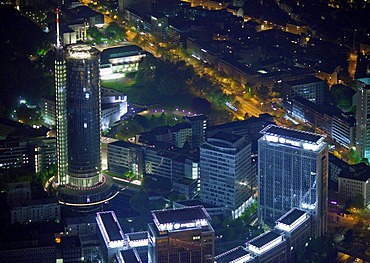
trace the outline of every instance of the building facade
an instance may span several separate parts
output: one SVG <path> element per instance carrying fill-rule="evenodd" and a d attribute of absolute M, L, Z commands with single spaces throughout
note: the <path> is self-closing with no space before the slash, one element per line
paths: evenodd
<path fill-rule="evenodd" d="M 148 263 L 178 263 L 189 262 L 214 263 L 214 244 L 215 240 L 214 231 L 209 221 L 211 218 L 203 207 L 199 206 L 176 209 L 152 211 L 153 223 L 148 224 Z"/>
<path fill-rule="evenodd" d="M 258 216 L 261 221 L 271 225 L 280 217 L 291 209 L 295 207 L 312 212 L 314 222 L 313 227 L 314 236 L 320 236 L 327 232 L 327 209 L 328 187 L 328 149 L 327 145 L 324 141 L 324 137 L 317 134 L 294 130 L 274 125 L 269 125 L 260 132 L 264 135 L 259 139 L 258 146 L 259 157 L 258 164 L 258 189 L 259 193 L 258 204 Z"/>
<path fill-rule="evenodd" d="M 99 51 L 91 46 L 85 45 L 73 45 L 68 47 L 65 55 L 67 80 L 66 85 L 67 126 L 68 166 L 67 184 L 81 188 L 91 187 L 102 182 L 101 167 L 100 125 L 101 111 L 100 104 Z"/>
<path fill-rule="evenodd" d="M 360 164 L 353 165 L 348 169 L 342 170 L 338 177 L 338 193 L 352 200 L 353 201 L 357 199 L 361 199 L 365 208 L 370 202 L 370 171 L 369 166 L 363 163 L 358 163 Z"/>
<path fill-rule="evenodd" d="M 42 199 L 40 200 L 31 200 L 23 202 L 21 205 L 13 207 L 11 210 L 11 224 L 19 223 L 22 224 L 38 222 L 45 222 L 47 221 L 60 222 L 61 217 L 61 213 L 60 204 L 58 204 L 57 200 L 53 199 Z"/>
<path fill-rule="evenodd" d="M 57 114 L 57 136 L 60 136 L 57 142 L 58 156 L 58 178 L 54 185 L 57 189 L 57 194 L 60 202 L 67 205 L 77 206 L 83 209 L 89 209 L 94 206 L 106 201 L 118 194 L 112 187 L 112 180 L 104 176 L 101 172 L 101 100 L 99 62 L 100 64 L 100 52 L 95 48 L 86 44 L 75 44 L 67 47 L 64 53 L 65 73 L 65 85 L 57 95 L 56 108 L 62 112 Z"/>
<path fill-rule="evenodd" d="M 143 174 L 144 170 L 144 151 L 141 146 L 129 142 L 121 141 L 118 141 L 107 144 L 107 150 L 108 170 L 118 174 L 122 174 L 128 171 L 133 171 L 135 178 L 141 178 Z"/>
<path fill-rule="evenodd" d="M 364 158 L 370 158 L 370 119 L 369 115 L 370 107 L 370 78 L 363 78 L 357 80 L 357 92 L 356 97 L 357 95 L 356 112 L 356 149 L 359 155 Z"/>
<path fill-rule="evenodd" d="M 101 129 L 104 131 L 108 129 L 116 124 L 121 120 L 122 116 L 126 114 L 128 110 L 127 96 L 124 94 L 115 90 L 101 87 Z"/>
<path fill-rule="evenodd" d="M 322 80 L 313 76 L 308 76 L 298 80 L 294 80 L 283 83 L 283 94 L 285 102 L 287 106 L 288 110 L 291 110 L 292 101 L 294 97 L 299 96 L 304 98 L 318 105 L 323 105 L 325 97 L 325 92 L 327 88 L 327 84 Z"/>
<path fill-rule="evenodd" d="M 191 140 L 191 144 L 192 148 L 196 148 L 203 144 L 205 141 L 206 136 L 206 132 L 208 125 L 208 119 L 206 116 L 202 115 L 198 115 L 194 116 L 188 116 L 184 117 L 185 121 L 191 124 L 191 136 L 192 136 Z"/>
<path fill-rule="evenodd" d="M 67 77 L 66 72 L 66 66 L 64 56 L 64 50 L 62 45 L 60 41 L 59 32 L 59 14 L 57 11 L 57 38 L 55 62 L 55 92 L 56 96 L 55 107 L 56 111 L 55 114 L 56 118 L 57 160 L 57 168 L 56 185 L 65 185 L 67 181 L 67 170 L 68 164 L 67 160 L 68 156 L 67 137 L 67 117 L 66 94 L 66 81 Z"/>
<path fill-rule="evenodd" d="M 213 205 L 220 206 L 230 211 L 233 218 L 237 218 L 245 209 L 245 203 L 252 195 L 252 183 L 254 179 L 251 170 L 251 142 L 247 140 L 244 136 L 223 132 L 219 132 L 208 138 L 206 142 L 200 148 L 200 197 L 202 202 L 209 203 Z"/>

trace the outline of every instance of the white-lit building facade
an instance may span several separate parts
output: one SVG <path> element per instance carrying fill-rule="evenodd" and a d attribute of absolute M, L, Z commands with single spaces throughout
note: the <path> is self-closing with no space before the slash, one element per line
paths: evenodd
<path fill-rule="evenodd" d="M 125 76 L 126 73 L 132 72 L 136 72 L 138 69 L 139 62 L 146 56 L 146 52 L 138 46 L 134 45 L 130 45 L 126 46 L 122 46 L 109 48 L 103 50 L 101 54 L 100 74 L 102 79 L 113 79 Z"/>
<path fill-rule="evenodd" d="M 200 198 L 202 202 L 222 207 L 229 211 L 231 216 L 234 218 L 238 218 L 248 205 L 248 201 L 252 196 L 252 189 L 253 175 L 251 169 L 251 142 L 246 139 L 246 137 L 230 133 L 222 132 L 218 132 L 206 139 L 206 141 L 200 148 Z"/>
<path fill-rule="evenodd" d="M 152 211 L 153 223 L 148 224 L 148 263 L 178 263 L 189 262 L 214 263 L 214 231 L 209 221 L 211 218 L 203 207 L 199 206 L 178 209 L 162 210 Z"/>
<path fill-rule="evenodd" d="M 121 119 L 128 111 L 127 95 L 112 89 L 102 87 L 101 90 L 101 129 L 104 131 L 108 129 L 118 123 Z"/>
<path fill-rule="evenodd" d="M 356 112 L 356 149 L 359 155 L 364 158 L 370 158 L 370 120 L 369 116 L 370 106 L 370 78 L 363 78 L 357 80 L 357 92 L 356 97 L 357 95 Z"/>
<path fill-rule="evenodd" d="M 136 144 L 124 141 L 118 141 L 107 144 L 107 153 L 108 171 L 119 174 L 123 174 L 128 171 L 134 172 L 135 178 L 141 178 L 143 174 L 144 168 L 144 151 L 141 146 Z"/>
<path fill-rule="evenodd" d="M 309 213 L 299 209 L 293 208 L 276 221 L 274 229 L 260 235 L 248 241 L 245 247 L 240 246 L 225 252 L 215 257 L 215 263 L 257 263 L 272 262 L 277 263 L 298 262 L 297 256 L 307 246 L 312 234 L 311 229 L 311 217 Z"/>
<path fill-rule="evenodd" d="M 314 236 L 322 236 L 327 230 L 327 209 L 328 187 L 328 148 L 323 136 L 313 133 L 299 131 L 274 125 L 269 125 L 260 132 L 264 135 L 258 140 L 258 151 L 259 155 L 258 164 L 258 189 L 259 193 L 258 202 L 258 214 L 259 220 L 271 225 L 279 218 L 291 209 L 295 207 L 309 211 L 312 215 L 314 221 L 313 228 Z"/>

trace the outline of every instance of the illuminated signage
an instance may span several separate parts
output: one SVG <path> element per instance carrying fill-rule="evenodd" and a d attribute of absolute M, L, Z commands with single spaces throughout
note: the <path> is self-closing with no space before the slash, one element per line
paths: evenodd
<path fill-rule="evenodd" d="M 292 145 L 293 146 L 302 148 L 306 150 L 316 151 L 316 150 L 321 146 L 316 144 L 310 143 L 302 143 L 298 141 L 293 140 L 284 138 L 285 137 L 280 137 L 272 135 L 265 135 L 265 138 L 267 141 L 276 143 Z"/>

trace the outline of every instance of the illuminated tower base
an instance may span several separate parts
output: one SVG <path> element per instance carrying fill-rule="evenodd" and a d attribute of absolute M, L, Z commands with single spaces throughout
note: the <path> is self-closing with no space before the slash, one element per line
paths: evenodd
<path fill-rule="evenodd" d="M 77 207 L 83 209 L 89 209 L 92 207 L 97 207 L 102 204 L 114 198 L 119 192 L 114 186 L 111 178 L 103 176 L 103 182 L 93 187 L 89 188 L 83 188 L 79 189 L 72 186 L 67 185 L 63 186 L 59 186 L 56 190 L 57 190 L 57 196 L 59 200 L 59 203 L 69 206 Z"/>

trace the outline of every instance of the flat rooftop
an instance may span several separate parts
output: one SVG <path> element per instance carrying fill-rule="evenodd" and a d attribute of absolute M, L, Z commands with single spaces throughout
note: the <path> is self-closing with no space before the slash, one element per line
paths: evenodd
<path fill-rule="evenodd" d="M 175 181 L 174 182 L 185 185 L 189 185 L 193 184 L 196 180 L 197 179 L 193 179 L 185 177 L 182 177 L 177 180 Z"/>
<path fill-rule="evenodd" d="M 184 116 L 184 119 L 188 119 L 190 121 L 204 121 L 209 119 L 204 115 L 200 114 L 202 115 L 187 116 Z"/>
<path fill-rule="evenodd" d="M 129 45 L 127 46 L 121 46 L 108 48 L 103 50 L 101 54 L 101 64 L 105 64 L 109 63 L 109 59 L 119 58 L 132 56 L 145 54 L 145 52 L 143 49 L 136 45 Z"/>
<path fill-rule="evenodd" d="M 241 246 L 240 246 L 226 252 L 219 255 L 215 257 L 215 262 L 218 263 L 227 263 L 231 262 L 235 260 L 242 259 L 242 258 L 245 260 L 240 262 L 248 262 L 250 255 L 251 254 L 247 251 Z"/>
<path fill-rule="evenodd" d="M 126 236 L 127 236 L 129 240 L 133 241 L 138 240 L 147 239 L 148 237 L 148 232 L 146 231 L 141 231 L 143 232 L 139 232 L 127 233 Z"/>
<path fill-rule="evenodd" d="M 307 84 L 316 83 L 320 82 L 320 83 L 324 82 L 324 81 L 314 76 L 309 75 L 301 79 L 289 81 L 287 82 L 286 83 L 292 86 L 295 86 Z"/>
<path fill-rule="evenodd" d="M 361 78 L 356 80 L 366 85 L 370 85 L 370 78 Z"/>
<path fill-rule="evenodd" d="M 308 142 L 318 144 L 322 141 L 324 140 L 324 136 L 317 134 L 303 131 L 295 130 L 275 125 L 268 125 L 267 127 L 263 129 L 260 133 L 268 135 L 283 137 L 287 139 L 298 140 L 304 142 Z"/>
<path fill-rule="evenodd" d="M 142 262 L 140 258 L 136 252 L 132 249 L 128 250 L 122 250 L 119 252 L 123 261 L 119 260 L 118 261 L 118 262 L 127 263 L 140 263 Z"/>
<path fill-rule="evenodd" d="M 210 218 L 208 214 L 204 211 L 203 207 L 199 206 L 194 206 L 196 207 L 187 207 L 179 209 L 166 210 L 162 210 L 152 211 L 152 215 L 157 218 L 157 219 L 160 224 L 164 224 L 176 222 L 177 223 L 193 221 L 202 219 L 206 219 L 209 220 Z"/>
<path fill-rule="evenodd" d="M 202 206 L 207 209 L 217 208 L 221 208 L 218 206 L 206 203 L 203 202 L 198 199 L 187 199 L 189 200 L 180 201 L 176 201 L 178 204 L 191 207 L 192 206 Z"/>
<path fill-rule="evenodd" d="M 141 147 L 140 145 L 126 141 L 123 141 L 119 140 L 114 142 L 109 143 L 109 145 L 112 145 L 120 147 L 129 148 L 135 148 L 140 149 Z"/>
<path fill-rule="evenodd" d="M 261 235 L 257 237 L 249 242 L 248 243 L 256 247 L 260 248 L 274 240 L 280 237 L 280 234 L 277 233 L 273 231 L 271 231 L 263 235 Z"/>
<path fill-rule="evenodd" d="M 89 223 L 92 224 L 96 224 L 95 217 L 93 216 L 85 216 L 83 217 L 74 217 L 66 218 L 65 220 L 65 224 L 68 225 L 81 224 L 85 224 Z"/>
<path fill-rule="evenodd" d="M 343 178 L 360 181 L 365 182 L 370 179 L 370 167 L 364 163 L 357 163 L 359 164 L 351 165 L 349 169 L 343 169 L 341 173 L 337 176 L 340 178 Z"/>
<path fill-rule="evenodd" d="M 305 212 L 301 210 L 295 208 L 295 209 L 285 214 L 284 216 L 277 220 L 277 222 L 280 222 L 286 225 L 291 225 L 293 223 L 303 215 L 305 214 Z"/>
<path fill-rule="evenodd" d="M 100 213 L 100 216 L 101 218 L 107 233 L 110 240 L 111 241 L 116 241 L 121 240 L 123 239 L 120 228 L 118 224 L 113 217 L 113 214 L 109 212 L 107 213 Z"/>
<path fill-rule="evenodd" d="M 242 138 L 242 136 L 238 135 L 228 132 L 227 132 L 220 131 L 215 134 L 209 137 L 209 138 L 216 139 L 231 143 L 232 144 L 236 142 Z"/>

